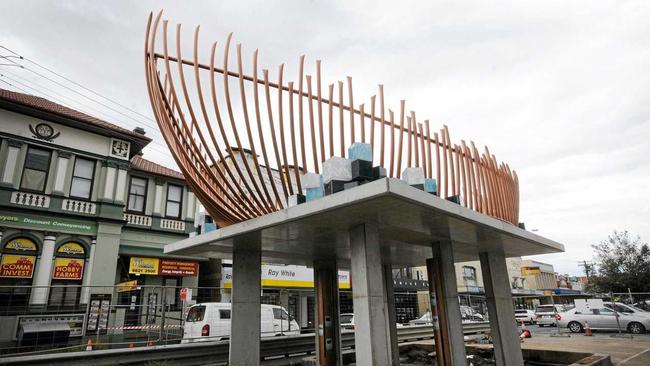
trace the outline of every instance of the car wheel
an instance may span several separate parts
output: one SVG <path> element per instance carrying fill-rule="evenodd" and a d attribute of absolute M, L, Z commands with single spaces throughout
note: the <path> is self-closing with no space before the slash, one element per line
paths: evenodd
<path fill-rule="evenodd" d="M 645 327 L 641 324 L 637 322 L 632 322 L 627 327 L 629 332 L 635 334 L 640 334 L 645 333 Z"/>
<path fill-rule="evenodd" d="M 573 321 L 568 324 L 568 328 L 571 332 L 575 333 L 579 333 L 582 332 L 583 328 L 581 324 L 579 322 Z"/>

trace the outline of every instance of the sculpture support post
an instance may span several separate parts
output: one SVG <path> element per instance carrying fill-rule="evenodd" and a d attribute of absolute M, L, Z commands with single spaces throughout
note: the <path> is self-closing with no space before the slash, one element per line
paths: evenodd
<path fill-rule="evenodd" d="M 494 356 L 497 365 L 523 365 L 523 360 L 520 342 L 517 332 L 516 323 L 513 323 L 512 318 L 514 311 L 508 273 L 504 254 L 500 252 L 485 252 L 479 254 L 486 295 L 490 326 L 494 345 Z"/>
<path fill-rule="evenodd" d="M 397 340 L 391 338 L 391 333 L 387 325 L 389 321 L 385 278 L 380 249 L 378 228 L 370 224 L 363 224 L 350 229 L 351 263 L 351 272 L 353 292 L 353 300 L 355 323 L 355 348 L 357 365 L 390 365 L 392 359 L 391 355 L 392 345 Z"/>
<path fill-rule="evenodd" d="M 231 334 L 229 356 L 229 365 L 243 366 L 260 365 L 260 355 L 261 285 L 261 262 L 260 235 L 249 235 L 243 240 L 238 240 L 234 244 L 233 253 Z"/>
<path fill-rule="evenodd" d="M 338 272 L 335 258 L 325 260 L 316 260 L 314 263 L 314 281 L 316 297 L 316 323 L 317 325 L 315 334 L 316 350 L 319 365 L 326 365 L 331 366 L 338 365 L 342 365 L 341 357 L 340 332 L 339 298 L 338 285 Z"/>

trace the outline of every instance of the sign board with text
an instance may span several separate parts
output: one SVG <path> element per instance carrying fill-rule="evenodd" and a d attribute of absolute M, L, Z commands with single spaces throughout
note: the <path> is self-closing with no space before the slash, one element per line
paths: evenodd
<path fill-rule="evenodd" d="M 56 258 L 54 264 L 53 279 L 80 280 L 83 278 L 84 259 L 63 258 Z"/>
<path fill-rule="evenodd" d="M 129 272 L 130 274 L 151 275 L 176 276 L 198 276 L 198 262 L 172 259 L 151 258 L 143 257 L 131 257 L 130 261 Z"/>
<path fill-rule="evenodd" d="M 83 234 L 95 234 L 97 231 L 97 224 L 94 222 L 89 222 L 77 220 L 65 219 L 44 216 L 20 214 L 4 211 L 0 211 L 0 226 L 6 226 L 24 228 L 32 228 L 49 231 Z"/>
<path fill-rule="evenodd" d="M 0 264 L 0 277 L 11 278 L 32 278 L 36 260 L 36 256 L 25 255 L 3 254 Z"/>
<path fill-rule="evenodd" d="M 264 287 L 283 287 L 306 288 L 314 288 L 313 268 L 295 265 L 271 265 L 263 264 L 261 276 L 262 278 L 261 285 Z M 338 280 L 340 289 L 350 289 L 350 275 L 348 271 L 338 271 Z M 232 267 L 224 267 L 222 270 L 222 285 L 226 288 L 232 288 Z"/>

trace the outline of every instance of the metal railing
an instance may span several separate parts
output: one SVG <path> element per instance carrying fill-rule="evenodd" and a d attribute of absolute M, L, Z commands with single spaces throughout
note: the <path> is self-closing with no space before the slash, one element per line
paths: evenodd
<path fill-rule="evenodd" d="M 164 360 L 179 366 L 224 363 L 228 362 L 229 341 L 217 341 L 215 342 L 200 342 L 187 344 L 167 345 L 135 348 L 126 350 L 122 349 L 106 350 L 87 352 L 73 352 L 56 354 L 19 356 L 0 358 L 0 365 L 61 365 L 65 364 L 86 365 L 109 364 L 133 364 Z M 275 364 L 290 363 L 292 359 L 299 359 L 314 353 L 315 335 L 311 333 L 291 337 L 287 336 L 260 339 L 260 354 L 263 362 L 273 360 Z M 433 327 L 429 326 L 410 326 L 397 328 L 398 343 L 433 338 Z M 463 324 L 464 335 L 480 334 L 488 332 L 490 328 L 487 322 Z M 343 331 L 341 335 L 342 351 L 354 349 L 354 331 Z"/>

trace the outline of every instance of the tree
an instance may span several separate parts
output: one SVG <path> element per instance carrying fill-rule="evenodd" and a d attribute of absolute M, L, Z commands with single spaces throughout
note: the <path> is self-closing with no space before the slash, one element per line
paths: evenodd
<path fill-rule="evenodd" d="M 650 248 L 648 244 L 641 241 L 640 237 L 631 238 L 628 231 L 619 232 L 615 231 L 606 240 L 592 246 L 596 252 L 596 268 L 590 279 L 590 289 L 601 292 L 627 292 L 628 288 L 633 292 L 650 292 Z"/>

